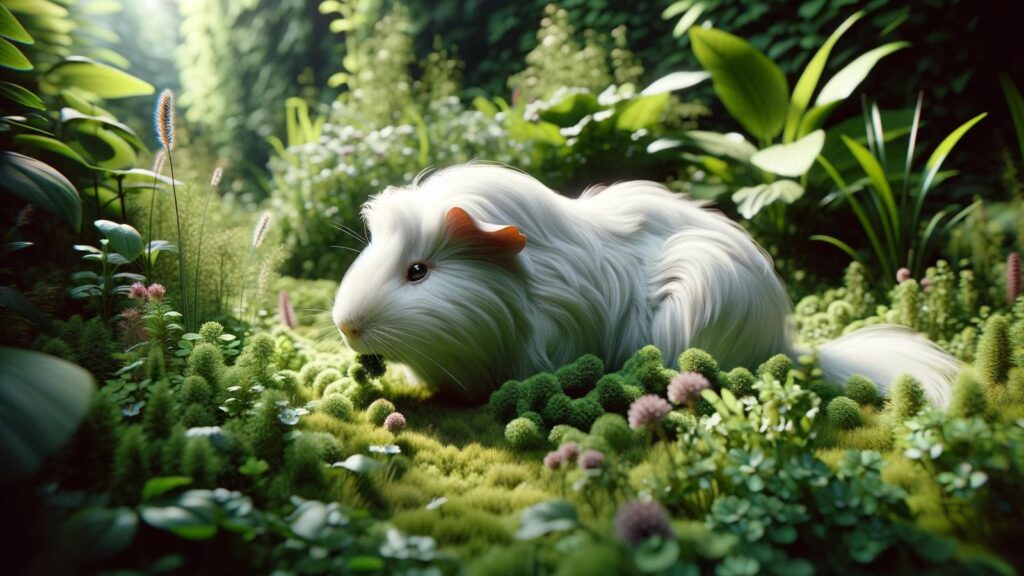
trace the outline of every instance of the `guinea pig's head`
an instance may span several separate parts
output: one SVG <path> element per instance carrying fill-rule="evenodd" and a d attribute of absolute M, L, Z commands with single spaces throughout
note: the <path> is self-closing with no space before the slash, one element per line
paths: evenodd
<path fill-rule="evenodd" d="M 508 367 L 519 357 L 524 325 L 524 312 L 528 302 L 517 258 L 526 245 L 526 237 L 512 223 L 488 222 L 474 215 L 474 206 L 453 205 L 415 188 L 392 188 L 373 198 L 362 210 L 371 240 L 345 274 L 335 298 L 332 318 L 348 345 L 357 352 L 377 354 L 406 365 L 429 385 L 467 400 L 479 401 L 507 377 Z"/>

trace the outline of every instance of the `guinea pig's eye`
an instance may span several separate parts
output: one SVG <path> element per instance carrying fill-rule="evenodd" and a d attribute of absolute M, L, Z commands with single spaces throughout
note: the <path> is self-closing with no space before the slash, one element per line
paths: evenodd
<path fill-rule="evenodd" d="M 426 277 L 429 269 L 425 263 L 418 262 L 409 266 L 407 273 L 407 280 L 414 283 L 419 281 Z"/>

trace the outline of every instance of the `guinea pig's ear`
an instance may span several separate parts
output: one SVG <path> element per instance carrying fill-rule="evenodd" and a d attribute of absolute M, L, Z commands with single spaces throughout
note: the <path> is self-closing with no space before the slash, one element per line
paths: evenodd
<path fill-rule="evenodd" d="M 517 254 L 525 247 L 527 238 L 514 226 L 502 226 L 476 221 L 463 208 L 455 207 L 448 210 L 446 214 L 446 222 L 448 233 L 451 237 L 467 241 L 488 252 L 494 252 L 496 255 L 509 258 Z"/>

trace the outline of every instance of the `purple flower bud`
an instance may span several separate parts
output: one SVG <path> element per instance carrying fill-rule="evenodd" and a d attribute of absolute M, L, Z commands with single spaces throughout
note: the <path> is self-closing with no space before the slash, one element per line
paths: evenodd
<path fill-rule="evenodd" d="M 896 279 L 898 283 L 902 283 L 907 280 L 911 279 L 911 273 L 909 269 L 905 267 L 901 267 L 896 273 Z"/>
<path fill-rule="evenodd" d="M 575 461 L 579 454 L 579 445 L 575 442 L 569 442 L 562 445 L 558 450 L 566 461 Z"/>
<path fill-rule="evenodd" d="M 393 412 L 384 419 L 383 427 L 390 432 L 396 433 L 403 429 L 406 425 L 406 419 L 400 412 Z"/>
<path fill-rule="evenodd" d="M 579 455 L 578 460 L 579 467 L 584 470 L 592 470 L 602 468 L 605 459 L 603 454 L 599 451 L 590 449 L 583 452 Z"/>
<path fill-rule="evenodd" d="M 696 401 L 702 391 L 710 387 L 710 382 L 701 373 L 695 372 L 684 372 L 673 377 L 669 385 L 667 394 L 669 399 L 673 404 L 680 405 L 689 404 Z"/>
<path fill-rule="evenodd" d="M 559 468 L 563 462 L 564 458 L 563 454 L 559 451 L 551 451 L 544 457 L 543 462 L 544 466 L 548 468 L 553 470 Z"/>
<path fill-rule="evenodd" d="M 623 504 L 618 510 L 615 520 L 615 530 L 617 535 L 632 546 L 637 546 L 653 537 L 671 538 L 673 534 L 670 523 L 670 518 L 666 510 L 657 502 L 647 502 L 634 500 Z"/>
<path fill-rule="evenodd" d="M 154 283 L 149 286 L 148 290 L 148 294 L 149 298 L 156 300 L 161 300 L 165 296 L 166 292 L 165 287 L 158 283 Z"/>
<path fill-rule="evenodd" d="M 664 399 L 656 395 L 650 394 L 640 397 L 632 403 L 628 411 L 628 417 L 629 425 L 635 429 L 642 429 L 660 422 L 671 410 L 671 405 Z"/>
<path fill-rule="evenodd" d="M 136 282 L 131 285 L 129 294 L 130 298 L 144 300 L 148 299 L 148 292 L 146 286 L 140 282 Z"/>

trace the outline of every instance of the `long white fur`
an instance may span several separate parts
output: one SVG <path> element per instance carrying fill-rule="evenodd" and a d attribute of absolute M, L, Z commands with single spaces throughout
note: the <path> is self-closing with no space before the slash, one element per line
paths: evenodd
<path fill-rule="evenodd" d="M 654 343 L 672 363 L 689 347 L 700 347 L 715 356 L 724 369 L 754 366 L 776 353 L 796 354 L 790 330 L 791 302 L 766 253 L 734 222 L 653 182 L 627 182 L 584 193 L 578 200 L 561 196 L 524 173 L 496 165 L 471 163 L 438 171 L 408 187 L 387 189 L 364 205 L 363 212 L 372 240 L 349 269 L 339 288 L 333 313 L 335 324 L 355 323 L 363 336 L 350 343 L 357 351 L 379 353 L 408 365 L 428 384 L 479 400 L 504 380 L 555 369 L 586 353 L 597 354 L 610 367 L 618 367 L 641 346 Z M 945 405 L 956 361 L 923 338 L 893 327 L 871 327 L 823 346 L 819 352 L 825 374 L 838 384 L 854 373 L 866 374 L 884 387 L 906 371 L 920 379 L 933 403 Z M 446 235 L 445 214 L 453 207 L 465 209 L 479 224 L 514 225 L 527 237 L 526 247 L 510 263 L 482 255 Z M 406 283 L 405 270 L 416 261 L 428 262 L 431 270 L 422 282 Z"/>

